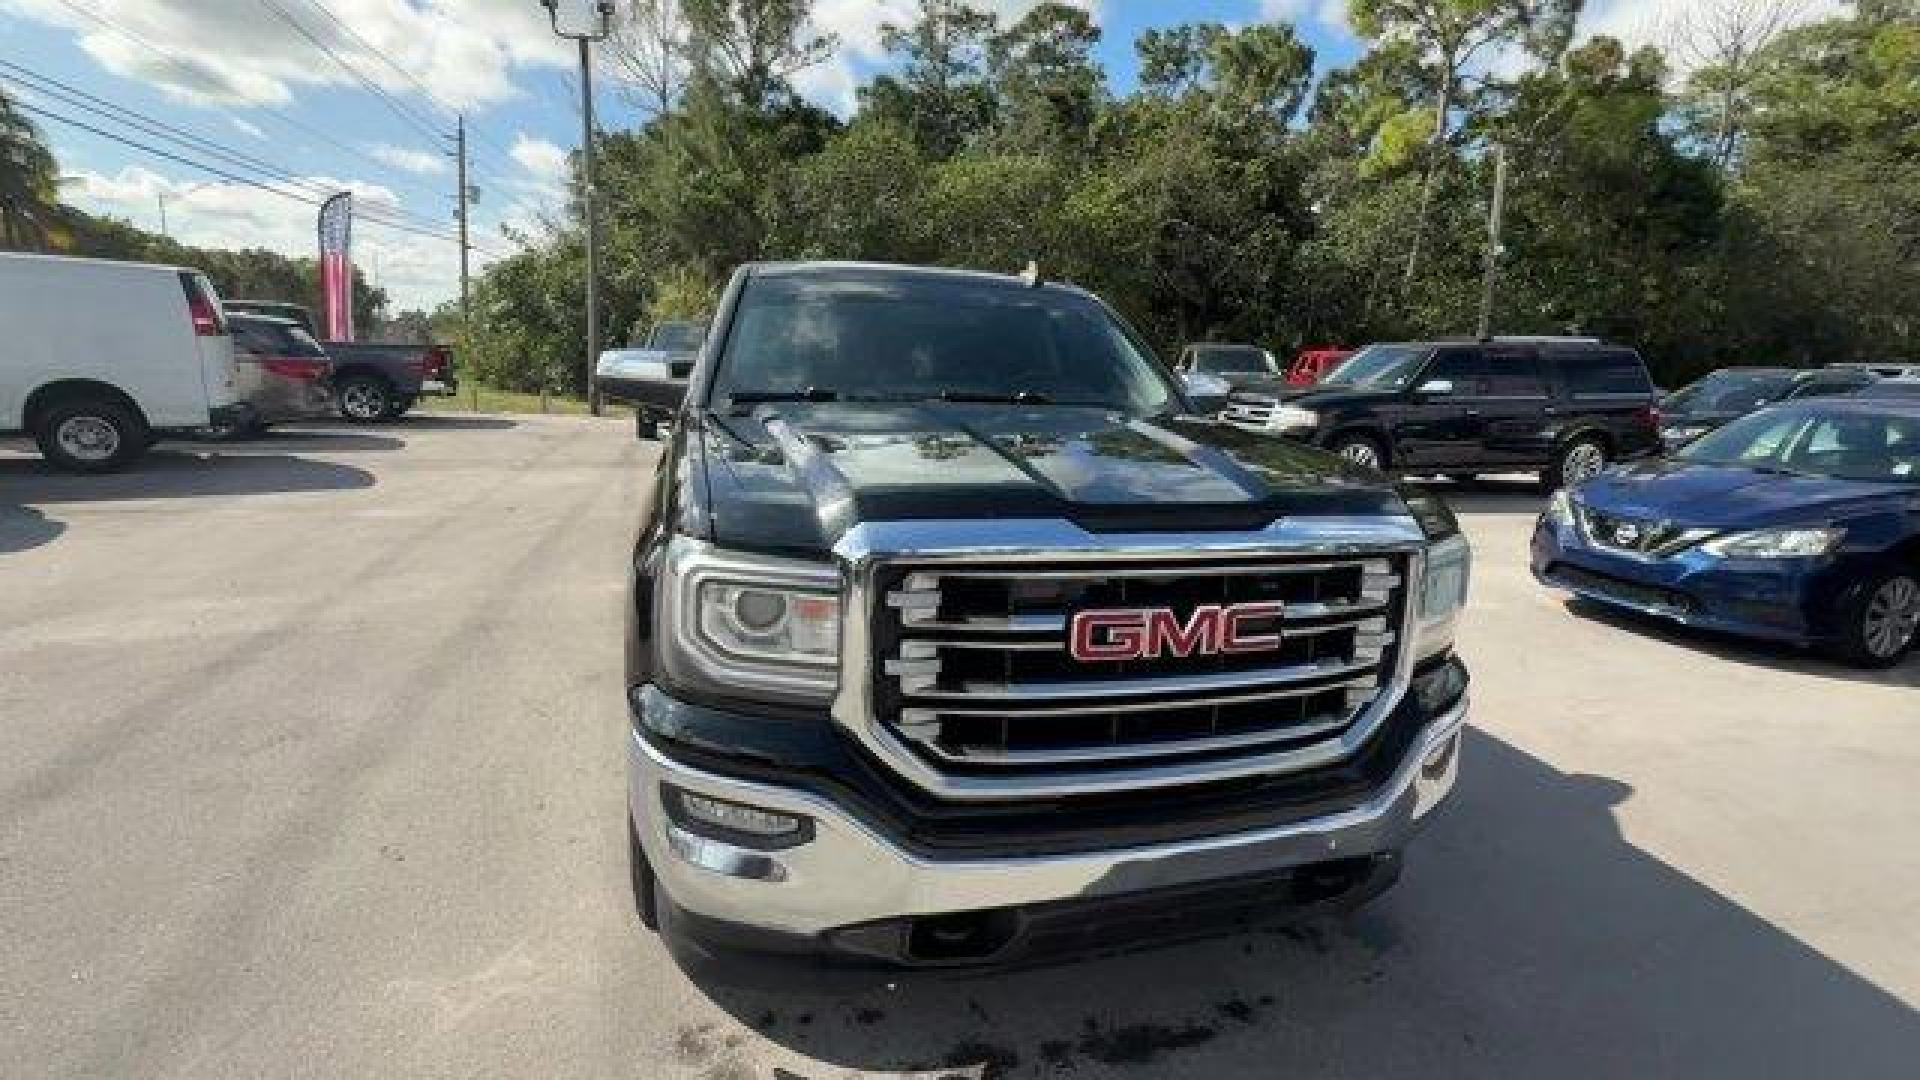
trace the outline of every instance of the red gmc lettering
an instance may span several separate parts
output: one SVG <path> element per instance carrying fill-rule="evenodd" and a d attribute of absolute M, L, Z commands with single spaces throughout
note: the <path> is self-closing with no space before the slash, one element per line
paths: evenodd
<path fill-rule="evenodd" d="M 1279 648 L 1283 639 L 1276 628 L 1264 633 L 1249 633 L 1249 624 L 1279 619 L 1284 607 L 1275 601 L 1228 606 L 1206 605 L 1196 608 L 1184 623 L 1170 608 L 1085 611 L 1075 614 L 1070 625 L 1070 650 L 1075 659 L 1086 662 L 1115 661 L 1171 655 L 1175 657 L 1268 651 Z"/>

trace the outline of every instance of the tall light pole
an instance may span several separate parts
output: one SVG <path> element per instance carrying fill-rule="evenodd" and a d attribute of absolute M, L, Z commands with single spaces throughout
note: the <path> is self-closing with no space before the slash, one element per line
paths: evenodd
<path fill-rule="evenodd" d="M 569 32 L 561 29 L 558 11 L 558 0 L 540 0 L 548 12 L 553 31 L 559 36 L 577 42 L 579 55 L 583 129 L 581 171 L 581 196 L 585 228 L 587 345 L 586 368 L 589 409 L 592 415 L 598 416 L 602 413 L 601 395 L 593 377 L 599 351 L 598 256 L 598 224 L 596 211 L 590 49 L 590 43 L 603 41 L 610 35 L 614 6 L 612 0 L 596 0 L 594 8 L 598 18 L 597 30 L 590 32 Z"/>
<path fill-rule="evenodd" d="M 1491 335 L 1492 310 L 1502 250 L 1502 231 L 1508 171 L 1508 163 L 1504 146 L 1497 143 L 1492 147 L 1495 167 L 1494 184 L 1488 223 L 1488 238 L 1477 337 L 1484 340 Z"/>

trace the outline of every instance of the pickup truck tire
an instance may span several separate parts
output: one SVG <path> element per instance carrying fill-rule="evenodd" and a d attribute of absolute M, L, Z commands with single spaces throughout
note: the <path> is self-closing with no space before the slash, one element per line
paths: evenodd
<path fill-rule="evenodd" d="M 636 912 L 643 927 L 657 933 L 659 929 L 659 906 L 656 891 L 655 877 L 647 860 L 630 813 L 626 817 L 629 841 L 631 883 Z"/>
<path fill-rule="evenodd" d="M 395 396 L 383 413 L 385 419 L 397 419 L 406 413 L 414 407 L 416 399 L 405 397 Z"/>
<path fill-rule="evenodd" d="M 1853 602 L 1843 612 L 1842 637 L 1830 650 L 1836 658 L 1852 666 L 1868 669 L 1880 669 L 1893 666 L 1911 651 L 1920 635 L 1920 570 L 1895 564 L 1878 570 L 1869 577 Z"/>
<path fill-rule="evenodd" d="M 96 474 L 115 471 L 124 467 L 143 453 L 151 444 L 151 433 L 141 418 L 123 405 L 107 399 L 80 398 L 60 402 L 47 409 L 39 418 L 34 431 L 35 440 L 44 458 L 56 468 L 70 472 Z"/>
<path fill-rule="evenodd" d="M 369 423 L 388 418 L 396 396 L 390 384 L 380 377 L 371 375 L 354 375 L 342 382 L 337 391 L 338 409 L 342 416 L 354 422 Z"/>

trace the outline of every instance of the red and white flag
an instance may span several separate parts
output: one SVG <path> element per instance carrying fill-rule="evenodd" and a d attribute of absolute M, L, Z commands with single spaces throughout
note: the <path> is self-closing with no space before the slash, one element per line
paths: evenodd
<path fill-rule="evenodd" d="M 318 226 L 321 277 L 324 305 L 324 327 L 328 341 L 354 341 L 353 312 L 353 269 L 350 253 L 352 197 L 350 192 L 342 192 L 328 199 L 321 207 Z"/>

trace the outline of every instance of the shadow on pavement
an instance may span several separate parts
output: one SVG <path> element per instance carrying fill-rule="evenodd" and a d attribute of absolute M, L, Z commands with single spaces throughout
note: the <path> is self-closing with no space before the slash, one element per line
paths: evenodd
<path fill-rule="evenodd" d="M 505 430 L 520 426 L 518 421 L 503 416 L 483 414 L 413 411 L 396 421 L 389 422 L 391 426 L 403 428 L 418 428 L 432 430 Z"/>
<path fill-rule="evenodd" d="M 199 445 L 212 449 L 229 448 L 242 453 L 255 451 L 329 453 L 386 452 L 402 449 L 406 444 L 402 439 L 349 427 L 311 426 L 302 424 L 298 426 L 274 427 L 262 433 L 243 437 L 196 440 Z"/>
<path fill-rule="evenodd" d="M 0 555 L 27 550 L 46 544 L 57 538 L 66 528 L 64 523 L 48 518 L 39 510 L 29 507 L 0 504 Z"/>
<path fill-rule="evenodd" d="M 1751 664 L 1820 678 L 1897 687 L 1920 687 L 1920 652 L 1910 652 L 1902 663 L 1885 670 L 1858 669 L 1830 660 L 1811 650 L 1691 627 L 1571 595 L 1564 600 L 1569 611 L 1582 618 L 1628 632 L 1658 639 L 1665 643 L 1729 662 Z"/>
<path fill-rule="evenodd" d="M 1415 486 L 1441 497 L 1456 513 L 1536 515 L 1544 510 L 1547 500 L 1536 477 L 1485 477 L 1469 481 L 1415 479 L 1411 481 Z"/>
<path fill-rule="evenodd" d="M 154 499 L 371 488 L 375 481 L 373 474 L 352 466 L 282 454 L 250 454 L 242 452 L 187 452 L 162 449 L 148 454 L 123 472 L 94 476 L 59 473 L 37 458 L 0 458 L 0 504 L 80 503 L 126 499 Z"/>
<path fill-rule="evenodd" d="M 970 1077 L 1081 1076 L 1791 1076 L 1908 1077 L 1920 1055 L 1920 1013 L 1734 901 L 1627 842 L 1612 815 L 1632 790 L 1606 777 L 1566 774 L 1495 738 L 1470 731 L 1457 798 L 1409 854 L 1408 873 L 1396 890 L 1349 920 L 1264 929 L 1194 945 L 1021 973 L 946 981 L 922 979 L 850 994 L 792 994 L 702 986 L 709 997 L 765 1037 L 833 1067 L 775 1074 L 805 1080 L 839 1075 L 838 1069 L 919 1070 Z M 687 1072 L 738 1065 L 713 1029 L 696 1025 L 678 1033 L 674 1050 Z"/>

